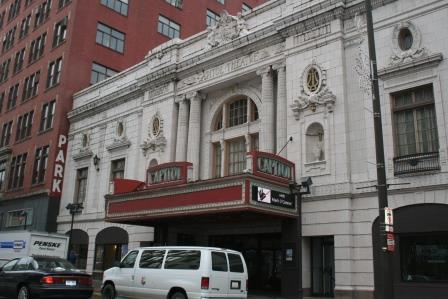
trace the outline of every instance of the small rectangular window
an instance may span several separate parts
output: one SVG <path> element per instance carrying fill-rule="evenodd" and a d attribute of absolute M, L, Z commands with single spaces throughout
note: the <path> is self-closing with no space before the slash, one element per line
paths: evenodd
<path fill-rule="evenodd" d="M 42 108 L 41 115 L 40 127 L 39 131 L 44 131 L 49 129 L 52 128 L 55 112 L 56 101 L 54 100 L 52 101 L 44 104 Z"/>
<path fill-rule="evenodd" d="M 49 145 L 36 149 L 35 156 L 33 171 L 32 184 L 39 184 L 44 182 L 45 178 L 46 169 L 47 169 L 49 150 Z"/>
<path fill-rule="evenodd" d="M 33 215 L 33 209 L 21 209 L 23 210 L 19 210 L 9 211 L 6 218 L 6 227 L 14 227 L 27 225 L 32 225 Z"/>
<path fill-rule="evenodd" d="M 52 61 L 49 65 L 47 77 L 47 83 L 45 87 L 50 88 L 56 85 L 60 82 L 60 76 L 62 68 L 62 56 L 54 61 Z"/>
<path fill-rule="evenodd" d="M 111 169 L 110 180 L 117 179 L 122 179 L 124 178 L 125 166 L 125 160 L 124 158 L 122 159 L 115 160 L 111 162 Z"/>
<path fill-rule="evenodd" d="M 102 4 L 119 13 L 122 15 L 127 16 L 128 14 L 128 0 L 101 0 L 101 4 Z"/>
<path fill-rule="evenodd" d="M 76 203 L 81 203 L 85 201 L 86 197 L 87 186 L 88 168 L 86 167 L 87 168 L 82 168 L 77 170 L 76 181 L 76 189 L 74 201 Z"/>
<path fill-rule="evenodd" d="M 122 53 L 124 52 L 125 38 L 125 34 L 113 28 L 101 23 L 97 23 L 96 43 L 100 44 L 117 52 Z"/>
<path fill-rule="evenodd" d="M 170 38 L 179 38 L 180 36 L 180 25 L 169 19 L 163 16 L 159 15 L 158 24 L 158 29 L 157 27 L 158 32 Z"/>
<path fill-rule="evenodd" d="M 116 70 L 107 67 L 96 63 L 94 62 L 92 65 L 91 82 L 89 83 L 94 84 L 95 84 L 113 76 L 118 73 Z"/>
<path fill-rule="evenodd" d="M 70 3 L 72 1 L 70 0 L 59 0 L 58 5 L 58 9 L 60 9 L 64 7 Z"/>
<path fill-rule="evenodd" d="M 200 268 L 201 251 L 195 250 L 169 250 L 165 262 L 165 269 L 184 269 L 195 270 Z"/>
<path fill-rule="evenodd" d="M 35 29 L 37 27 L 46 21 L 49 16 L 51 7 L 51 0 L 46 0 L 42 2 L 38 7 L 35 14 L 35 20 L 34 25 Z"/>
<path fill-rule="evenodd" d="M 228 270 L 227 260 L 226 255 L 224 252 L 213 252 L 211 253 L 212 261 L 212 270 L 215 271 L 227 272 Z"/>
<path fill-rule="evenodd" d="M 211 26 L 215 25 L 219 20 L 220 16 L 212 11 L 208 9 L 207 8 L 206 21 L 206 25 L 210 27 Z"/>
<path fill-rule="evenodd" d="M 66 15 L 66 17 L 62 19 L 62 20 L 55 24 L 54 30 L 53 41 L 53 47 L 55 47 L 59 45 L 63 42 L 64 42 L 66 38 L 67 28 L 68 18 Z"/>
<path fill-rule="evenodd" d="M 149 269 L 160 269 L 162 265 L 163 259 L 165 254 L 165 250 L 144 250 L 142 254 L 140 259 L 139 266 L 140 268 Z"/>
<path fill-rule="evenodd" d="M 27 154 L 28 153 L 24 153 L 19 155 L 15 156 L 11 159 L 11 163 L 9 175 L 8 189 L 10 190 L 17 189 L 23 187 L 25 168 L 26 168 Z"/>
<path fill-rule="evenodd" d="M 4 160 L 0 160 L 0 192 L 4 190 L 5 183 L 6 177 L 7 165 L 7 161 L 5 158 Z"/>
<path fill-rule="evenodd" d="M 182 8 L 182 2 L 184 1 L 180 0 L 164 0 L 171 5 L 176 7 L 178 8 Z"/>

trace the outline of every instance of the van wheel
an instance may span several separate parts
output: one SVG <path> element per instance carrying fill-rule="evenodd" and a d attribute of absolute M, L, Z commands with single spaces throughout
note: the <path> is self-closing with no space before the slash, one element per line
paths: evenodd
<path fill-rule="evenodd" d="M 114 299 L 116 294 L 115 293 L 115 289 L 113 285 L 109 284 L 103 288 L 102 294 L 102 298 L 105 299 Z"/>
<path fill-rule="evenodd" d="M 174 292 L 171 296 L 170 299 L 187 299 L 187 297 L 183 292 L 178 291 Z"/>
<path fill-rule="evenodd" d="M 17 294 L 17 298 L 20 299 L 31 299 L 31 296 L 28 288 L 26 287 L 28 286 L 21 286 Z"/>

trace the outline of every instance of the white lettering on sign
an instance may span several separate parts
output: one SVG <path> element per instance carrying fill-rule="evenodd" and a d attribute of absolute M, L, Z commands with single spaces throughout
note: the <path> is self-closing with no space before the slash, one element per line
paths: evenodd
<path fill-rule="evenodd" d="M 289 179 L 291 179 L 292 174 L 292 170 L 290 166 L 286 165 L 286 164 L 274 159 L 263 157 L 258 157 L 257 165 L 259 171 L 265 173 L 284 178 Z"/>
<path fill-rule="evenodd" d="M 181 179 L 181 171 L 180 167 L 175 166 L 177 167 L 170 167 L 159 169 L 153 172 L 150 172 L 148 177 L 149 179 L 149 184 L 156 184 L 168 182 L 176 181 Z"/>
<path fill-rule="evenodd" d="M 64 166 L 65 162 L 64 151 L 64 146 L 65 146 L 67 142 L 67 138 L 64 134 L 59 136 L 58 145 L 58 152 L 55 160 L 54 173 L 53 181 L 52 186 L 52 192 L 60 194 L 62 189 L 62 181 L 64 173 Z"/>

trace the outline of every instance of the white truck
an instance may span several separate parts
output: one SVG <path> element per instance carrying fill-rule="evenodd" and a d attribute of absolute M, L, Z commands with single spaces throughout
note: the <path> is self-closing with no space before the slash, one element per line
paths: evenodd
<path fill-rule="evenodd" d="M 7 261 L 17 257 L 34 256 L 47 256 L 65 258 L 67 257 L 69 238 L 68 236 L 57 234 L 52 234 L 40 232 L 20 231 L 10 231 L 6 232 L 0 232 L 0 266 L 4 264 Z"/>

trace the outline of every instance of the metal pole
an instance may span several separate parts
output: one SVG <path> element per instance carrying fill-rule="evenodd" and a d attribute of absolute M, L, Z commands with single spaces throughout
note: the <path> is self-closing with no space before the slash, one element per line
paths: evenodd
<path fill-rule="evenodd" d="M 70 213 L 72 217 L 71 220 L 70 232 L 69 236 L 69 240 L 67 256 L 67 260 L 69 260 L 71 249 L 72 239 L 73 229 L 74 219 L 75 211 L 70 208 Z"/>
<path fill-rule="evenodd" d="M 302 222 L 302 195 L 299 190 L 298 194 L 296 195 L 298 199 L 297 201 L 298 207 L 298 224 L 297 222 L 298 228 L 298 239 L 299 244 L 298 251 L 298 257 L 297 255 L 298 262 L 299 276 L 298 274 L 299 299 L 303 299 L 303 295 L 302 274 L 302 257 L 303 253 Z"/>
<path fill-rule="evenodd" d="M 382 129 L 381 110 L 379 90 L 377 68 L 377 64 L 372 13 L 371 0 L 365 0 L 368 39 L 371 68 L 372 94 L 375 138 L 376 152 L 377 176 L 377 182 L 380 228 L 380 240 L 381 245 L 380 252 L 379 270 L 382 281 L 382 287 L 378 296 L 382 299 L 393 299 L 393 277 L 391 265 L 389 261 L 391 253 L 386 250 L 387 246 L 385 228 L 385 217 L 384 208 L 388 206 L 387 189 L 384 152 L 383 134 Z"/>
<path fill-rule="evenodd" d="M 25 220 L 24 223 L 24 230 L 26 230 L 27 224 L 27 217 L 28 213 L 26 212 L 24 212 L 25 219 L 23 220 Z"/>

